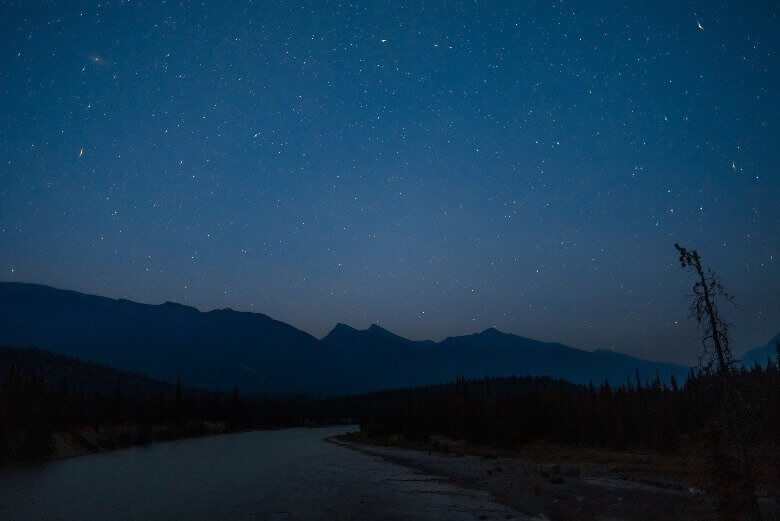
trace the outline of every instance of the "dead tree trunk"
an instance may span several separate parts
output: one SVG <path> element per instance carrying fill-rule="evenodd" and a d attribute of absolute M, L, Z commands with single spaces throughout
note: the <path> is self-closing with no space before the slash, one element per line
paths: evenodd
<path fill-rule="evenodd" d="M 731 299 L 716 274 L 709 270 L 705 274 L 698 251 L 685 249 L 675 242 L 675 247 L 679 254 L 681 268 L 693 268 L 699 280 L 694 284 L 691 307 L 691 316 L 696 319 L 702 328 L 702 338 L 703 352 L 700 359 L 710 358 L 705 365 L 706 370 L 711 369 L 713 355 L 716 360 L 720 394 L 723 407 L 723 429 L 740 464 L 740 481 L 748 502 L 748 515 L 755 521 L 761 521 L 761 513 L 756 494 L 756 488 L 744 434 L 744 401 L 740 399 L 739 391 L 731 385 L 731 373 L 733 362 L 728 324 L 719 317 L 716 299 L 720 297 L 727 300 Z"/>

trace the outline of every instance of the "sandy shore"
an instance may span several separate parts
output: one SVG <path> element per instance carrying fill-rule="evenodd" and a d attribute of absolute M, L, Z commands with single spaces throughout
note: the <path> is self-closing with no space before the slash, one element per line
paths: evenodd
<path fill-rule="evenodd" d="M 608 465 L 591 462 L 574 461 L 556 458 L 547 461 L 536 459 L 532 460 L 515 457 L 486 457 L 374 445 L 340 436 L 329 441 L 412 468 L 424 474 L 438 476 L 457 486 L 486 491 L 499 502 L 526 516 L 554 520 L 629 520 L 678 521 L 683 519 L 706 520 L 716 519 L 714 498 L 695 488 L 669 480 L 640 480 L 625 473 L 617 472 Z M 778 511 L 776 501 L 765 499 L 764 504 L 772 515 Z"/>

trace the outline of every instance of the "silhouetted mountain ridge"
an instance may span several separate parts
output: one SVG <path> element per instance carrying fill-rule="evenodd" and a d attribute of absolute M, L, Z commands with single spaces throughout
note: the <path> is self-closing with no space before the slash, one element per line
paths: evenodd
<path fill-rule="evenodd" d="M 741 360 L 743 365 L 748 368 L 752 368 L 756 363 L 765 368 L 769 359 L 774 360 L 776 364 L 778 361 L 778 356 L 777 345 L 780 340 L 780 334 L 776 334 L 765 346 L 755 348 L 747 351 L 743 356 Z"/>
<path fill-rule="evenodd" d="M 468 377 L 526 375 L 547 375 L 583 383 L 608 380 L 621 384 L 638 370 L 644 380 L 659 376 L 666 381 L 673 374 L 683 380 L 689 368 L 639 359 L 608 351 L 586 351 L 555 343 L 542 342 L 489 328 L 474 334 L 446 338 L 440 342 L 409 340 L 374 324 L 363 331 L 339 322 L 322 340 L 261 313 L 235 311 L 228 308 L 202 312 L 191 306 L 170 302 L 154 305 L 90 295 L 33 284 L 0 282 L 0 345 L 31 346 L 171 381 L 180 376 L 187 385 L 223 390 L 238 387 L 249 392 L 286 392 L 319 394 L 352 393 L 449 381 L 458 376 Z"/>

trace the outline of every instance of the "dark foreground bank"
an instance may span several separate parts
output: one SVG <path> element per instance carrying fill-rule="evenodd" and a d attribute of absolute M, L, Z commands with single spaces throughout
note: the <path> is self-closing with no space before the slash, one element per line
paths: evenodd
<path fill-rule="evenodd" d="M 607 381 L 585 386 L 543 377 L 487 378 L 476 380 L 459 379 L 448 384 L 381 392 L 372 394 L 373 407 L 360 412 L 360 426 L 368 441 L 428 447 L 436 444 L 436 440 L 449 440 L 466 447 L 487 447 L 490 451 L 522 452 L 540 443 L 555 453 L 585 451 L 647 455 L 645 462 L 638 461 L 639 470 L 657 460 L 670 463 L 659 473 L 649 472 L 651 481 L 666 480 L 666 472 L 689 468 L 687 479 L 694 486 L 717 498 L 717 513 L 723 519 L 743 519 L 747 511 L 750 519 L 758 519 L 759 504 L 775 504 L 780 487 L 780 424 L 778 420 L 780 379 L 779 365 L 770 360 L 767 365 L 715 373 L 691 373 L 685 382 L 679 383 L 672 379 L 668 384 L 657 378 L 647 379 L 637 372 L 634 378 L 617 385 Z"/>
<path fill-rule="evenodd" d="M 450 484 L 486 491 L 501 504 L 509 506 L 521 516 L 555 520 L 591 520 L 595 519 L 653 521 L 736 519 L 721 516 L 718 493 L 702 487 L 701 471 L 687 458 L 565 447 L 539 443 L 529 444 L 517 451 L 498 450 L 494 448 L 473 446 L 437 436 L 425 443 L 416 442 L 397 436 L 370 438 L 358 431 L 331 438 L 331 442 L 411 468 L 423 474 L 442 476 Z M 777 519 L 780 514 L 776 490 L 761 489 L 760 502 L 765 519 Z"/>

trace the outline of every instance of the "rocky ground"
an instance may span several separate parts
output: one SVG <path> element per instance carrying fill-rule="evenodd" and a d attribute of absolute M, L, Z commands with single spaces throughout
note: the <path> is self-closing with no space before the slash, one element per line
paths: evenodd
<path fill-rule="evenodd" d="M 684 519 L 709 520 L 717 518 L 715 498 L 696 487 L 682 468 L 673 469 L 664 459 L 645 455 L 613 455 L 560 450 L 549 447 L 536 447 L 521 454 L 511 454 L 466 447 L 448 440 L 435 440 L 432 446 L 411 448 L 398 440 L 368 440 L 358 432 L 328 440 L 417 470 L 424 474 L 437 476 L 455 485 L 488 492 L 499 502 L 526 516 L 554 520 L 629 520 L 676 521 Z M 779 514 L 777 500 L 764 492 L 760 501 L 770 519 Z"/>

